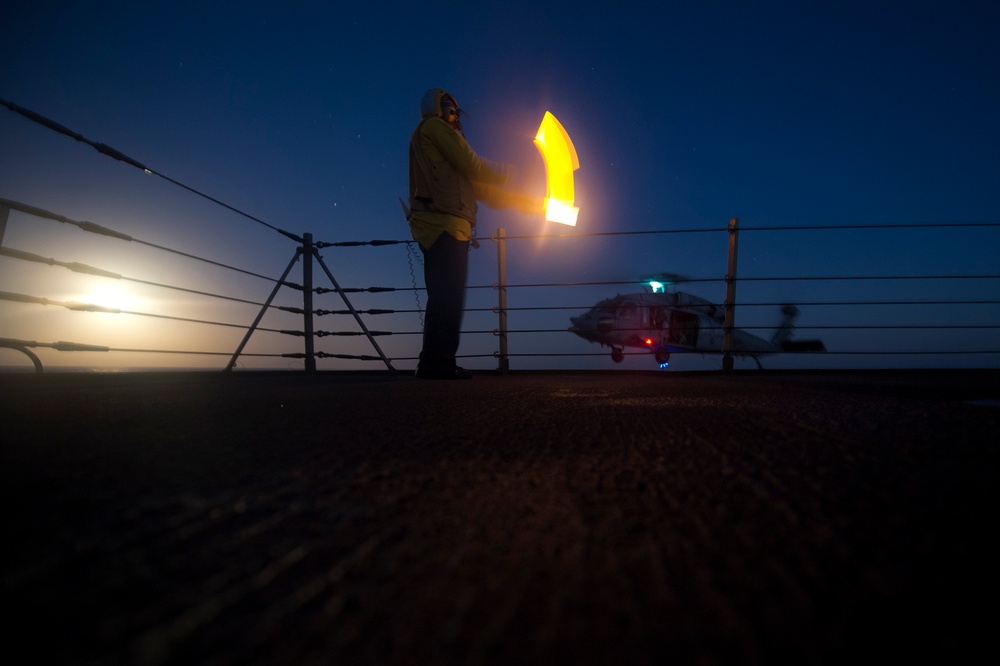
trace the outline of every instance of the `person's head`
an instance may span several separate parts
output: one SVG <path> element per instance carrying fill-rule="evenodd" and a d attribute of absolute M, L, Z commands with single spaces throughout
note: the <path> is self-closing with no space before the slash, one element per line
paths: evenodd
<path fill-rule="evenodd" d="M 460 118 L 463 113 L 454 97 L 441 88 L 431 88 L 423 96 L 420 107 L 422 117 L 434 116 L 440 117 L 457 130 L 462 131 Z"/>

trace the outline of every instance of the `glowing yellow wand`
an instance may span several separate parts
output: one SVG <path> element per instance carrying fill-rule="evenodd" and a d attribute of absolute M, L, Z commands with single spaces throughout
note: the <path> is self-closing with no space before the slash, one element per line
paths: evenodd
<path fill-rule="evenodd" d="M 547 179 L 547 195 L 545 201 L 546 220 L 568 225 L 575 226 L 579 210 L 574 204 L 574 179 L 573 172 L 580 167 L 577 154 L 571 139 L 562 125 L 550 112 L 546 111 L 537 132 L 534 142 L 541 154 L 545 164 Z"/>

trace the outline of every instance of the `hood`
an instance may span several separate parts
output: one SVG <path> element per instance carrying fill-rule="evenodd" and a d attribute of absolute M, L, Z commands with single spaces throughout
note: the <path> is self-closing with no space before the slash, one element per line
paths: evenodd
<path fill-rule="evenodd" d="M 441 117 L 442 113 L 442 99 L 446 96 L 450 97 L 454 102 L 454 97 L 441 88 L 430 88 L 423 96 L 420 103 L 420 108 L 421 118 L 434 117 Z M 455 101 L 455 107 L 458 108 L 457 101 Z"/>

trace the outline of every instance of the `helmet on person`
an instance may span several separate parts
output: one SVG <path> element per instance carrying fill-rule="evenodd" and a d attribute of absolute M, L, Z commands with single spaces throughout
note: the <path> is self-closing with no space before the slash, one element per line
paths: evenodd
<path fill-rule="evenodd" d="M 431 88 L 426 92 L 421 100 L 420 107 L 421 117 L 435 116 L 443 119 L 460 132 L 462 128 L 460 118 L 463 113 L 454 97 L 441 88 Z"/>

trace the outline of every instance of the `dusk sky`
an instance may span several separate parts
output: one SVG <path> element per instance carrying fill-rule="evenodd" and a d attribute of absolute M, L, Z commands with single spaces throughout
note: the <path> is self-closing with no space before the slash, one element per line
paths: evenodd
<path fill-rule="evenodd" d="M 546 109 L 559 119 L 575 143 L 582 168 L 575 174 L 579 225 L 573 229 L 515 213 L 481 209 L 478 236 L 486 239 L 501 226 L 511 236 L 724 228 L 732 216 L 741 220 L 739 277 L 990 275 L 1000 273 L 1000 228 L 752 231 L 753 227 L 995 223 L 1000 221 L 1000 2 L 547 2 L 265 3 L 6 2 L 0 10 L 0 97 L 110 146 L 160 173 L 275 226 L 325 242 L 410 238 L 397 200 L 407 194 L 407 146 L 426 88 L 445 87 L 466 111 L 465 134 L 479 155 L 516 164 L 524 184 L 542 193 L 545 169 L 531 140 Z M 147 241 L 277 278 L 295 254 L 295 243 L 281 234 L 0 107 L 0 196 L 79 220 L 88 220 Z M 831 351 L 999 349 L 997 330 L 823 329 L 843 325 L 1000 325 L 1000 306 L 817 306 L 804 303 L 828 301 L 1000 300 L 1000 279 L 788 281 L 739 283 L 741 302 L 803 302 L 799 338 L 822 337 Z M 720 233 L 520 239 L 508 245 L 508 280 L 515 284 L 638 280 L 659 271 L 712 280 L 725 276 L 727 237 Z M 160 282 L 263 302 L 273 284 L 12 212 L 2 246 Z M 59 307 L 0 301 L 0 337 L 50 342 L 61 340 L 131 349 L 234 351 L 243 331 L 146 317 L 75 312 Z M 0 256 L 0 290 L 66 301 L 104 296 L 114 308 L 249 325 L 259 308 L 77 273 Z M 606 353 L 565 331 L 569 318 L 600 300 L 640 287 L 606 286 L 509 290 L 511 308 L 555 305 L 580 309 L 511 312 L 511 329 L 559 329 L 559 333 L 511 335 L 511 353 Z M 342 287 L 412 286 L 405 246 L 324 249 L 323 257 Z M 970 356 L 792 356 L 765 361 L 765 367 L 1000 367 L 1000 353 Z M 47 368 L 67 365 L 225 367 L 226 356 L 70 353 L 36 348 Z M 369 329 L 412 332 L 379 339 L 390 358 L 416 357 L 421 320 L 412 313 L 366 318 Z M 603 356 L 513 358 L 510 367 L 656 368 L 647 355 L 616 365 Z M 495 337 L 466 334 L 460 353 L 472 369 L 494 368 Z M 471 256 L 470 286 L 496 282 L 496 245 L 487 240 Z M 414 291 L 351 296 L 356 308 L 417 308 Z M 261 353 L 302 351 L 301 339 L 260 331 L 247 348 Z M 778 306 L 739 309 L 737 326 L 772 326 L 780 320 Z M 329 336 L 316 345 L 329 353 L 374 353 L 364 341 Z M 698 281 L 676 288 L 722 302 L 724 283 Z M 694 356 L 673 361 L 677 370 L 718 368 L 719 358 Z M 303 367 L 300 359 L 243 359 L 241 367 Z M 493 290 L 472 289 L 467 306 L 487 309 L 496 303 Z M 466 329 L 495 329 L 495 314 L 469 312 Z M 301 328 L 290 314 L 268 314 L 262 326 Z M 355 330 L 345 317 L 322 317 L 317 329 Z M 25 365 L 24 356 L 0 348 L 0 365 Z M 275 301 L 300 305 L 301 294 L 285 288 Z M 324 295 L 316 308 L 341 309 L 336 295 Z M 327 359 L 320 368 L 357 367 Z"/>

